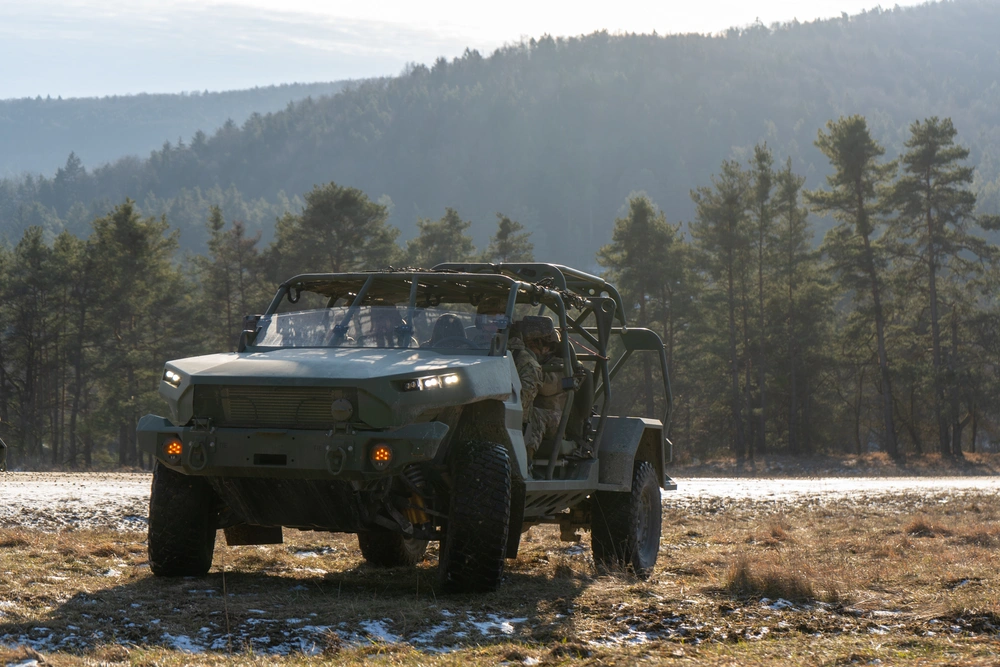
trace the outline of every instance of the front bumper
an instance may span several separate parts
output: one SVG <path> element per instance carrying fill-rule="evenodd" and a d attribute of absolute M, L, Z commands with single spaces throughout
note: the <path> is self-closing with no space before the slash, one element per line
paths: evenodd
<path fill-rule="evenodd" d="M 448 430 L 448 426 L 440 422 L 412 424 L 388 431 L 357 431 L 350 433 L 317 430 L 222 428 L 191 426 L 177 427 L 163 417 L 148 414 L 140 420 L 137 431 L 139 449 L 157 458 L 160 463 L 184 474 L 235 477 L 276 477 L 310 479 L 370 480 L 392 475 L 408 465 L 433 459 Z M 392 460 L 385 470 L 377 470 L 369 459 L 369 450 L 377 444 L 388 444 L 393 450 Z M 179 437 L 183 444 L 183 452 L 178 460 L 167 456 L 163 449 L 164 441 L 171 436 Z"/>

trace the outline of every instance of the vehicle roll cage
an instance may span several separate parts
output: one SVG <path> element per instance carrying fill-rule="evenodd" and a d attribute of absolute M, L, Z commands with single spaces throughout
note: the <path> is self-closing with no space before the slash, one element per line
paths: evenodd
<path fill-rule="evenodd" d="M 507 276 L 559 293 L 561 310 L 558 314 L 564 348 L 569 340 L 568 332 L 575 335 L 593 349 L 583 354 L 576 354 L 577 359 L 595 363 L 595 375 L 600 376 L 600 383 L 595 389 L 595 399 L 603 397 L 598 425 L 595 430 L 594 447 L 599 448 L 610 406 L 612 381 L 635 351 L 650 351 L 656 353 L 660 367 L 665 398 L 665 406 L 662 420 L 665 443 L 672 413 L 672 395 L 665 351 L 662 341 L 656 333 L 649 329 L 628 327 L 622 297 L 616 288 L 600 277 L 561 264 L 533 263 L 445 263 L 434 266 L 434 271 L 447 271 L 459 274 L 487 274 Z M 613 336 L 617 336 L 625 350 L 610 368 L 608 349 Z M 572 395 L 567 401 L 557 440 L 562 438 L 572 401 Z M 565 312 L 565 301 L 581 312 L 571 320 Z M 551 478 L 555 455 L 549 461 L 548 477 Z M 570 359 L 569 350 L 564 350 L 563 359 Z M 565 364 L 567 375 L 572 372 Z M 587 325 L 592 315 L 593 322 Z"/>
<path fill-rule="evenodd" d="M 345 331 L 351 319 L 362 305 L 375 281 L 388 277 L 396 279 L 379 286 L 392 290 L 393 283 L 399 284 L 398 294 L 389 294 L 398 302 L 408 302 L 406 314 L 397 332 L 405 340 L 412 334 L 414 313 L 419 304 L 436 305 L 449 301 L 469 303 L 470 289 L 477 301 L 488 296 L 507 296 L 506 314 L 512 317 L 516 303 L 526 303 L 539 307 L 539 314 L 550 308 L 558 318 L 564 360 L 576 359 L 593 363 L 600 382 L 595 388 L 594 399 L 603 398 L 593 445 L 598 450 L 609 414 L 612 393 L 611 383 L 635 351 L 651 351 L 658 355 L 666 404 L 662 420 L 664 444 L 672 412 L 672 397 L 665 351 L 660 337 L 649 329 L 628 327 L 623 301 L 619 292 L 602 278 L 562 265 L 543 263 L 442 263 L 431 269 L 393 269 L 348 273 L 300 274 L 281 284 L 263 317 L 271 317 L 285 298 L 295 304 L 304 290 L 328 296 L 331 304 L 339 298 L 351 298 L 351 305 L 333 331 Z M 573 389 L 567 388 L 568 396 L 555 440 L 561 441 L 565 433 L 573 401 Z M 622 354 L 609 366 L 609 351 L 612 336 L 617 336 L 623 348 Z M 504 354 L 510 327 L 501 331 L 501 336 L 491 353 Z M 554 446 L 548 462 L 547 478 L 552 479 L 560 448 Z M 247 329 L 241 337 L 240 351 L 251 343 L 256 332 Z M 572 364 L 563 363 L 564 378 L 572 378 L 574 371 Z M 585 352 L 578 354 L 570 336 L 574 335 Z M 580 311 L 575 318 L 570 318 L 567 306 Z"/>

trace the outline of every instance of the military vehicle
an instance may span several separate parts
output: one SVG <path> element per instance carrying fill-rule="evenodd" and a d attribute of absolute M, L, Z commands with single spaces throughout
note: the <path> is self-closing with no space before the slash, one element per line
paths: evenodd
<path fill-rule="evenodd" d="M 356 533 L 364 559 L 376 566 L 410 566 L 422 561 L 428 541 L 440 541 L 439 572 L 444 590 L 455 592 L 493 591 L 501 581 L 505 558 L 516 558 L 522 532 L 537 524 L 559 524 L 561 538 L 576 541 L 578 529 L 591 530 L 595 564 L 648 577 L 659 553 L 662 489 L 677 488 L 665 472 L 671 456 L 665 432 L 672 404 L 663 343 L 653 331 L 628 326 L 619 291 L 599 277 L 552 263 L 444 264 L 432 269 L 298 275 L 282 284 L 264 314 L 246 318 L 237 351 L 166 362 L 159 391 L 169 406 L 169 417 L 146 415 L 138 425 L 139 448 L 155 457 L 150 504 L 148 547 L 152 573 L 162 576 L 203 576 L 211 567 L 217 530 L 224 529 L 228 545 L 281 543 L 283 528 Z M 558 368 L 566 396 L 557 434 L 543 442 L 530 461 L 526 454 L 519 378 L 507 342 L 523 316 L 549 315 L 561 337 L 549 368 Z M 635 351 L 651 351 L 662 374 L 664 414 L 658 419 L 610 415 L 615 378 Z"/>

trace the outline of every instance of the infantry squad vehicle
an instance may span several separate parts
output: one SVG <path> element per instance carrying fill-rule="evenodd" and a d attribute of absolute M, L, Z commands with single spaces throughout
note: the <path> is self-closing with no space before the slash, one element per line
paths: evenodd
<path fill-rule="evenodd" d="M 145 415 L 137 427 L 140 448 L 155 458 L 150 504 L 148 545 L 151 570 L 158 576 L 201 576 L 210 570 L 217 530 L 223 528 L 228 545 L 281 543 L 283 528 L 357 534 L 363 558 L 377 566 L 410 566 L 422 561 L 428 541 L 440 541 L 439 572 L 443 589 L 455 592 L 489 591 L 500 585 L 505 559 L 516 557 L 522 532 L 537 524 L 559 524 L 562 539 L 575 540 L 580 529 L 591 531 L 594 563 L 647 577 L 655 566 L 660 542 L 661 490 L 677 488 L 666 474 L 671 448 L 665 434 L 671 411 L 670 389 L 663 344 L 653 331 L 628 326 L 619 292 L 601 278 L 563 266 L 542 263 L 490 264 L 442 264 L 431 270 L 412 269 L 297 276 L 282 284 L 264 314 L 246 317 L 237 351 L 166 362 L 160 386 L 169 416 Z M 549 315 L 560 335 L 559 349 L 545 367 L 563 375 L 559 385 L 566 395 L 557 434 L 543 442 L 530 461 L 525 451 L 520 382 L 508 343 L 523 316 Z M 649 351 L 662 374 L 662 418 L 610 415 L 616 378 L 635 351 Z M 484 303 L 501 304 L 487 314 Z"/>

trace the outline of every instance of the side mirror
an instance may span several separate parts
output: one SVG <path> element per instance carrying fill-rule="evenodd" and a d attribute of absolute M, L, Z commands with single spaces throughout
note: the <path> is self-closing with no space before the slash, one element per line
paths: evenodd
<path fill-rule="evenodd" d="M 260 319 L 261 319 L 262 315 L 257 314 L 255 315 L 248 315 L 244 316 L 243 327 L 243 332 L 250 334 L 256 333 Z"/>
<path fill-rule="evenodd" d="M 240 334 L 237 346 L 237 351 L 241 352 L 245 351 L 246 347 L 255 339 L 262 315 L 256 314 L 254 315 L 248 315 L 244 316 L 243 324 L 243 328 Z"/>

